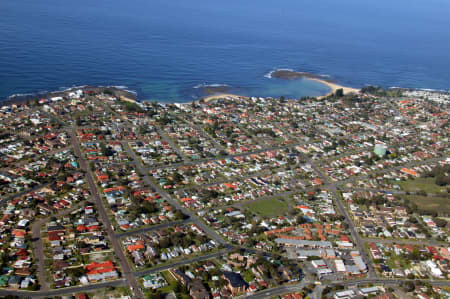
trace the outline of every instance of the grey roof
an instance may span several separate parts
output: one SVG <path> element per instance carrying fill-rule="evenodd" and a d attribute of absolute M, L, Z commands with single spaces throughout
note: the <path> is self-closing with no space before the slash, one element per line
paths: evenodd
<path fill-rule="evenodd" d="M 225 277 L 230 283 L 233 288 L 246 287 L 249 285 L 244 281 L 242 277 L 239 273 L 227 271 L 224 271 L 223 273 Z"/>

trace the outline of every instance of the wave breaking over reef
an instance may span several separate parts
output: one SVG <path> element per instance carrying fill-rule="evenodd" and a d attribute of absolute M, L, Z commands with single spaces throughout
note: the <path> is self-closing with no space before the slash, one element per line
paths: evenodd
<path fill-rule="evenodd" d="M 201 90 L 202 93 L 206 95 L 210 95 L 220 93 L 224 93 L 229 91 L 230 87 L 228 84 L 216 84 L 218 83 L 212 84 L 203 83 L 195 86 L 192 88 Z"/>
<path fill-rule="evenodd" d="M 295 71 L 292 69 L 275 69 L 277 70 L 273 70 L 268 73 L 264 75 L 264 77 L 269 78 L 273 78 L 284 79 L 288 80 L 304 78 L 311 79 L 317 79 L 329 81 L 330 76 L 326 75 L 318 75 L 306 72 L 303 72 Z"/>

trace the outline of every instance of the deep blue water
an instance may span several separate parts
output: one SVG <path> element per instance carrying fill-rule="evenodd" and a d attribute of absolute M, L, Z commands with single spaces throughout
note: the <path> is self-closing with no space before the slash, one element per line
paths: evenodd
<path fill-rule="evenodd" d="M 63 1 L 59 0 L 0 0 L 0 97 L 6 97 L 12 94 L 45 91 L 77 85 L 124 85 L 138 92 L 141 98 L 169 101 L 189 101 L 200 92 L 193 87 L 199 84 L 229 84 L 233 91 L 248 95 L 300 97 L 306 95 L 316 96 L 328 91 L 326 86 L 307 80 L 286 81 L 264 78 L 265 73 L 277 68 L 287 68 L 319 74 L 326 74 L 346 85 L 360 87 L 369 84 L 417 88 L 450 89 L 450 1 L 446 0 L 367 0 L 294 0 L 224 1 L 96 0 Z"/>

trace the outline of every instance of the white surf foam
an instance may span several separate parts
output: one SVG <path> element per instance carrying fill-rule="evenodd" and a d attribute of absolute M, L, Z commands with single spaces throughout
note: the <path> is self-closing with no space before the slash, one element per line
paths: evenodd
<path fill-rule="evenodd" d="M 196 85 L 192 88 L 197 89 L 201 88 L 216 87 L 226 87 L 230 86 L 228 84 L 224 84 L 214 83 L 212 84 L 203 83 Z"/>
<path fill-rule="evenodd" d="M 287 71 L 294 72 L 294 70 L 293 69 L 285 68 L 279 68 L 272 70 L 264 75 L 264 77 L 271 79 L 272 78 L 272 74 L 275 72 L 280 71 Z"/>

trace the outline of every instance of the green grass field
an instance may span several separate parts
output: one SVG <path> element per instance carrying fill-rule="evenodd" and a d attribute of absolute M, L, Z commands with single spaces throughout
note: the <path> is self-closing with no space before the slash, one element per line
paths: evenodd
<path fill-rule="evenodd" d="M 399 256 L 394 255 L 387 259 L 386 264 L 392 269 L 397 268 L 404 269 L 408 267 L 409 267 L 410 263 L 408 260 Z"/>
<path fill-rule="evenodd" d="M 409 192 L 413 192 L 424 191 L 428 193 L 439 193 L 446 192 L 446 187 L 442 187 L 435 184 L 435 178 L 415 178 L 417 179 L 407 180 L 408 181 L 395 182 L 395 184 L 398 184 L 402 189 L 403 190 Z"/>
<path fill-rule="evenodd" d="M 286 201 L 279 199 L 265 199 L 267 200 L 258 201 L 250 203 L 243 205 L 247 208 L 252 212 L 257 214 L 263 217 L 269 217 L 282 216 L 288 211 L 289 207 Z"/>
<path fill-rule="evenodd" d="M 168 272 L 170 271 L 164 271 L 161 273 L 165 280 L 167 281 L 168 285 L 159 289 L 160 292 L 163 293 L 168 293 L 172 291 L 177 283 L 176 279 Z"/>
<path fill-rule="evenodd" d="M 449 214 L 450 212 L 450 199 L 445 197 L 436 197 L 416 196 L 412 196 L 412 195 L 407 197 L 410 201 L 415 203 L 418 207 L 419 209 L 433 212 L 437 212 L 440 214 L 444 213 L 445 214 Z"/>

